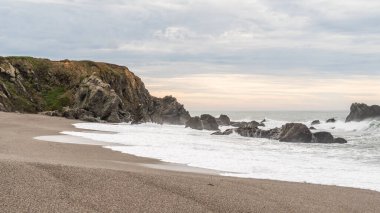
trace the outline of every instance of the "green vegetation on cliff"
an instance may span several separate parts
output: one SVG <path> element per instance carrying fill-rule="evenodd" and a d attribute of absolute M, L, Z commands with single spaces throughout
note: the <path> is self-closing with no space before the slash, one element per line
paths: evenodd
<path fill-rule="evenodd" d="M 100 119 L 112 122 L 130 121 L 136 107 L 141 105 L 141 111 L 145 121 L 177 123 L 183 123 L 189 117 L 189 113 L 177 102 L 175 98 L 163 99 L 152 97 L 147 90 L 140 78 L 136 76 L 126 67 L 105 63 L 89 61 L 72 61 L 68 60 L 54 61 L 29 57 L 0 57 L 0 111 L 18 111 L 22 112 L 35 113 L 47 111 L 58 111 L 50 114 L 72 118 L 88 120 L 95 120 Z"/>

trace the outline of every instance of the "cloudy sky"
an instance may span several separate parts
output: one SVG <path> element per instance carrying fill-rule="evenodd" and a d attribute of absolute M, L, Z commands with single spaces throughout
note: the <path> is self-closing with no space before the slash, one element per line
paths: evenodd
<path fill-rule="evenodd" d="M 24 55 L 54 59 L 86 59 L 109 62 L 127 66 L 143 79 L 151 93 L 158 96 L 173 94 L 190 110 L 347 110 L 351 102 L 365 102 L 371 104 L 380 104 L 380 1 L 376 0 L 226 0 L 27 0 L 0 0 L 0 55 Z"/>

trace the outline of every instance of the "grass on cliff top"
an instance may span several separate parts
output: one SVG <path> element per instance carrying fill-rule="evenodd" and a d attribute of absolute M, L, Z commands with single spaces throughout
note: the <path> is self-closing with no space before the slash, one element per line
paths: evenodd
<path fill-rule="evenodd" d="M 47 110 L 61 110 L 63 107 L 68 106 L 72 103 L 70 93 L 69 91 L 66 91 L 64 87 L 56 87 L 44 93 L 43 92 L 43 97 L 46 103 Z"/>

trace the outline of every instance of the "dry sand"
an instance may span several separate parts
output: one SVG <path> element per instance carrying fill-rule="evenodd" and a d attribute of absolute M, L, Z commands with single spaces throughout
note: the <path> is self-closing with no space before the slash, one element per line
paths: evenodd
<path fill-rule="evenodd" d="M 30 115 L 10 113 L 0 113 L 0 212 L 7 212 L 380 212 L 380 193 L 374 191 L 340 187 L 276 181 L 222 177 L 217 175 L 170 171 L 158 169 L 162 164 L 157 160 L 132 156 L 104 149 L 99 146 L 66 144 L 39 141 L 32 138 L 43 135 L 56 135 L 61 131 L 74 129 L 71 124 L 78 121 L 35 115 Z M 140 164 L 159 165 L 151 168 L 144 167 Z"/>

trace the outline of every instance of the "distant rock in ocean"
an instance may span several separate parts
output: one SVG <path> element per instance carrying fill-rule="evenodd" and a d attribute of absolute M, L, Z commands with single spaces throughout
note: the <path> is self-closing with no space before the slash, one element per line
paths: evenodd
<path fill-rule="evenodd" d="M 311 125 L 316 125 L 320 124 L 320 121 L 319 120 L 315 120 L 311 122 Z"/>
<path fill-rule="evenodd" d="M 363 103 L 353 103 L 350 108 L 350 112 L 346 119 L 346 122 L 355 121 L 362 121 L 368 119 L 380 119 L 380 106 L 376 105 L 369 106 Z"/>
<path fill-rule="evenodd" d="M 281 142 L 310 143 L 347 143 L 346 139 L 340 138 L 333 139 L 335 138 L 328 132 L 322 132 L 312 133 L 306 125 L 299 123 L 287 123 L 280 128 L 276 128 L 267 130 L 260 129 L 258 126 L 252 127 L 241 127 L 233 129 L 228 129 L 223 132 L 219 131 L 213 133 L 212 135 L 228 135 L 234 132 L 244 137 L 263 138 L 277 140 Z"/>
<path fill-rule="evenodd" d="M 331 118 L 327 120 L 326 123 L 335 123 L 336 121 L 336 119 L 335 118 Z"/>
<path fill-rule="evenodd" d="M 60 116 L 88 121 L 123 122 L 130 122 L 138 107 L 144 122 L 149 122 L 175 124 L 184 124 L 190 117 L 188 111 L 172 96 L 158 98 L 151 96 L 141 79 L 132 73 L 127 67 L 104 63 L 88 61 L 72 61 L 68 60 L 58 61 L 51 61 L 47 59 L 40 59 L 29 57 L 0 57 L 0 111 L 32 113 L 40 113 L 55 116 Z"/>

